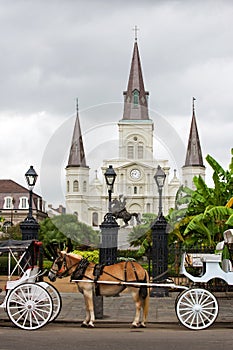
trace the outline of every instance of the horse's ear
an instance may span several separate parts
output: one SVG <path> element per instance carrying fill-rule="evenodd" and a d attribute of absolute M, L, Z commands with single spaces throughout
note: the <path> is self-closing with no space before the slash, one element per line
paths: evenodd
<path fill-rule="evenodd" d="M 69 253 L 73 251 L 73 246 L 72 242 L 70 238 L 68 238 L 66 244 L 66 252 Z"/>
<path fill-rule="evenodd" d="M 56 253 L 57 257 L 61 257 L 62 256 L 61 251 L 59 247 L 56 248 Z"/>

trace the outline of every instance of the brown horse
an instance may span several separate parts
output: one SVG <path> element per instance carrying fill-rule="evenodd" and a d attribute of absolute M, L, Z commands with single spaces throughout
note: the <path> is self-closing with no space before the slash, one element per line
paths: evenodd
<path fill-rule="evenodd" d="M 114 296 L 119 294 L 126 288 L 131 291 L 134 302 L 135 302 L 136 312 L 134 320 L 132 324 L 133 327 L 145 327 L 145 324 L 148 312 L 149 304 L 149 292 L 146 283 L 149 283 L 149 279 L 147 271 L 143 269 L 141 265 L 135 262 L 128 261 L 126 262 L 121 262 L 111 265 L 101 267 L 91 262 L 89 262 L 80 255 L 63 252 L 59 253 L 58 258 L 54 261 L 53 265 L 48 274 L 49 279 L 54 282 L 57 276 L 61 278 L 70 275 L 72 280 L 76 281 L 79 290 L 84 296 L 86 308 L 86 317 L 81 326 L 94 327 L 94 323 L 95 319 L 93 297 L 95 292 L 102 296 Z M 143 313 L 142 321 L 140 324 L 140 313 L 142 307 Z"/>

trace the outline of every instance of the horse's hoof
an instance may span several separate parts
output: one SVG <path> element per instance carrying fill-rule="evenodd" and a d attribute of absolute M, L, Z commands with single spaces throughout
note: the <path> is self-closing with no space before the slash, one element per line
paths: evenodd
<path fill-rule="evenodd" d="M 140 327 L 140 324 L 133 324 L 132 323 L 131 328 L 134 328 L 135 329 Z"/>
<path fill-rule="evenodd" d="M 81 326 L 83 328 L 88 328 L 90 326 L 88 324 L 84 323 L 82 323 Z"/>
<path fill-rule="evenodd" d="M 146 328 L 146 325 L 142 323 L 138 326 L 141 328 Z"/>

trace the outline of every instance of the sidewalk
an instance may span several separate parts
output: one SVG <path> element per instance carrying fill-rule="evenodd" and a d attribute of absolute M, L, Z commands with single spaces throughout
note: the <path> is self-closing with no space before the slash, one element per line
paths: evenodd
<path fill-rule="evenodd" d="M 134 307 L 134 303 L 130 294 L 123 294 L 119 297 L 103 297 L 103 312 L 104 316 L 102 320 L 96 320 L 98 321 L 112 323 L 118 322 L 131 323 L 134 317 L 135 310 Z M 178 321 L 175 309 L 175 302 L 177 294 L 176 292 L 172 292 L 168 297 L 150 297 L 150 305 L 148 319 L 148 323 L 177 323 Z M 83 296 L 79 293 L 61 293 L 62 301 L 63 303 L 61 312 L 56 321 L 77 322 L 81 322 L 85 317 L 85 308 Z M 219 314 L 216 322 L 227 323 L 233 322 L 233 299 L 226 297 L 218 297 L 219 307 Z"/>

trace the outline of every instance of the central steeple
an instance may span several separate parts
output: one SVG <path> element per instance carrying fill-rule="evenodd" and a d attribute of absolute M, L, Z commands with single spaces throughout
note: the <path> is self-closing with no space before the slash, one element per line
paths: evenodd
<path fill-rule="evenodd" d="M 135 36 L 134 44 L 127 89 L 124 93 L 124 105 L 123 118 L 118 122 L 119 130 L 119 158 L 124 159 L 128 162 L 136 161 L 139 162 L 153 162 L 153 132 L 154 126 L 153 121 L 149 118 L 148 107 L 148 97 L 149 93 L 145 90 L 143 78 L 142 69 L 137 41 L 137 37 Z"/>
<path fill-rule="evenodd" d="M 144 85 L 141 65 L 139 51 L 137 42 L 137 38 L 135 36 L 135 40 L 131 65 L 128 83 L 127 90 L 123 92 L 124 98 L 124 107 L 123 120 L 145 120 L 149 119 L 148 112 L 148 98 L 149 92 L 145 91 Z"/>

